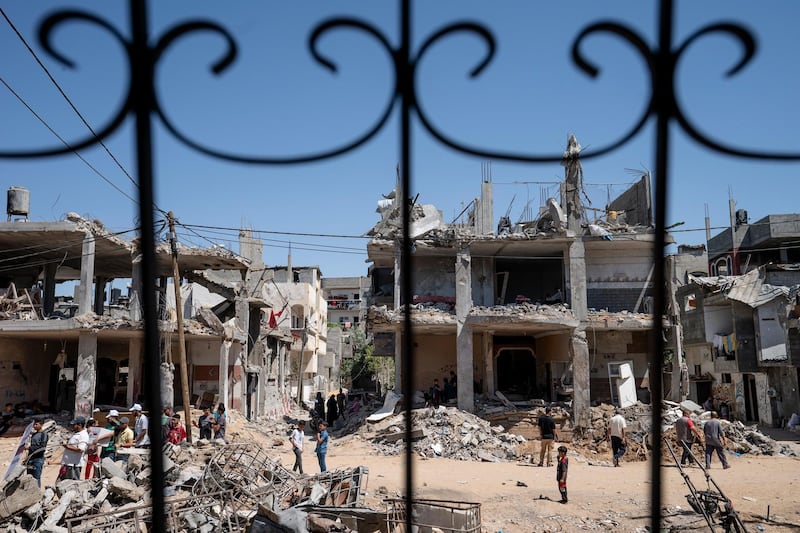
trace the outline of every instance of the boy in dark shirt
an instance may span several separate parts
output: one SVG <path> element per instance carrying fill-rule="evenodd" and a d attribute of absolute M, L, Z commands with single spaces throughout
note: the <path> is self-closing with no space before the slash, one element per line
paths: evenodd
<path fill-rule="evenodd" d="M 567 493 L 567 474 L 568 468 L 567 447 L 562 445 L 558 447 L 557 470 L 557 479 L 560 495 L 561 493 L 561 499 L 559 503 L 565 504 L 568 502 Z"/>
<path fill-rule="evenodd" d="M 192 424 L 199 428 L 199 438 L 204 439 L 211 440 L 212 434 L 212 425 L 215 421 L 215 417 L 211 413 L 210 407 L 207 406 L 203 408 L 203 414 L 199 417 L 198 421 Z"/>

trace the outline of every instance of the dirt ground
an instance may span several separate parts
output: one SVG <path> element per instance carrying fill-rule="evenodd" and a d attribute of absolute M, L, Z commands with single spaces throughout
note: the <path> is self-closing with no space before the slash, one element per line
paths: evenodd
<path fill-rule="evenodd" d="M 483 531 L 493 533 L 576 531 L 601 531 L 644 532 L 649 524 L 650 472 L 647 462 L 624 462 L 620 468 L 611 467 L 610 454 L 585 454 L 568 444 L 570 461 L 568 485 L 570 503 L 561 506 L 555 478 L 555 467 L 538 467 L 520 462 L 486 463 L 414 457 L 415 493 L 416 497 L 481 503 Z M 800 457 L 741 455 L 728 454 L 732 469 L 723 470 L 715 457 L 710 474 L 734 504 L 748 531 L 787 532 L 800 530 Z M 328 469 L 346 468 L 361 465 L 369 467 L 366 505 L 378 509 L 385 508 L 383 499 L 402 495 L 404 483 L 403 456 L 380 456 L 358 434 L 332 439 L 327 457 Z M 709 531 L 702 516 L 692 511 L 685 498 L 689 491 L 675 465 L 663 467 L 664 531 Z M 267 449 L 291 469 L 294 459 L 285 436 L 272 434 L 249 424 L 233 421 L 228 431 L 233 442 L 254 442 Z M 0 471 L 4 472 L 18 438 L 0 438 Z M 319 471 L 310 436 L 308 434 L 304 456 L 305 471 L 312 474 Z M 707 486 L 700 470 L 693 467 L 687 471 L 698 490 L 704 490 Z M 53 484 L 58 466 L 45 466 L 44 485 Z M 785 434 L 786 442 L 800 453 L 797 434 Z"/>
<path fill-rule="evenodd" d="M 650 483 L 649 462 L 626 462 L 619 468 L 612 467 L 610 454 L 604 457 L 586 457 L 573 451 L 569 453 L 570 465 L 568 481 L 569 503 L 562 506 L 555 479 L 555 467 L 548 468 L 513 462 L 494 463 L 416 458 L 413 464 L 416 495 L 421 498 L 476 502 L 481 504 L 483 531 L 494 533 L 576 531 L 588 530 L 630 532 L 648 531 Z M 729 454 L 730 469 L 723 470 L 716 457 L 712 461 L 711 476 L 733 502 L 748 531 L 793 532 L 800 530 L 800 457 L 740 456 Z M 328 469 L 366 465 L 369 469 L 368 506 L 383 509 L 383 499 L 402 495 L 404 483 L 403 456 L 378 456 L 369 444 L 356 435 L 332 439 L 327 457 Z M 663 467 L 664 531 L 709 531 L 703 516 L 691 510 L 685 496 L 690 492 L 675 465 Z M 309 440 L 304 455 L 304 466 L 307 473 L 317 473 L 319 468 Z M 288 444 L 272 447 L 289 468 L 295 461 Z M 686 470 L 699 491 L 708 487 L 699 468 Z M 245 430 L 239 437 L 260 440 L 258 435 Z M 799 453 L 800 445 L 792 444 Z"/>

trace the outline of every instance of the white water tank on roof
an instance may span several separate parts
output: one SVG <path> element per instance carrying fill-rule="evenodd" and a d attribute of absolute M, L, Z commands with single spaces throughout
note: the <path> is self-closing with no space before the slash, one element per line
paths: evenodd
<path fill-rule="evenodd" d="M 26 188 L 18 186 L 12 186 L 8 189 L 7 198 L 7 209 L 8 221 L 10 221 L 12 216 L 24 216 L 26 221 L 28 219 L 30 202 L 30 193 Z"/>

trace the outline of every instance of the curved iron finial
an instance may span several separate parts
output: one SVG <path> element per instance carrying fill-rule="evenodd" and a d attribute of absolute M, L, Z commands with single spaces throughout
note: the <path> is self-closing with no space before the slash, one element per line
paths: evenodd
<path fill-rule="evenodd" d="M 231 153 L 208 146 L 193 138 L 174 122 L 160 103 L 155 87 L 150 87 L 151 111 L 159 117 L 165 127 L 178 141 L 199 152 L 215 158 L 235 162 L 271 165 L 299 164 L 334 158 L 364 145 L 382 130 L 399 100 L 399 81 L 402 70 L 406 68 L 412 79 L 411 109 L 425 129 L 439 142 L 458 152 L 489 159 L 533 163 L 559 162 L 563 154 L 530 154 L 487 149 L 461 141 L 448 134 L 431 119 L 419 97 L 416 80 L 417 66 L 437 42 L 454 34 L 465 32 L 475 35 L 486 45 L 485 55 L 469 73 L 469 77 L 476 78 L 488 67 L 496 53 L 496 39 L 486 26 L 473 22 L 459 22 L 443 27 L 425 39 L 414 57 L 409 58 L 409 64 L 401 66 L 398 53 L 383 33 L 367 22 L 352 18 L 333 18 L 319 24 L 308 37 L 308 48 L 314 60 L 332 73 L 337 73 L 336 63 L 319 50 L 319 39 L 331 30 L 346 29 L 361 31 L 372 37 L 387 54 L 393 66 L 395 77 L 391 92 L 376 121 L 365 131 L 356 137 L 332 148 L 311 153 L 288 156 Z M 719 33 L 731 36 L 742 45 L 742 56 L 725 74 L 730 77 L 740 72 L 754 57 L 757 43 L 748 29 L 733 23 L 717 23 L 698 29 L 676 49 L 670 51 L 667 72 L 657 72 L 657 53 L 640 35 L 630 28 L 612 21 L 601 21 L 583 28 L 573 42 L 571 53 L 574 64 L 590 78 L 599 76 L 600 68 L 586 57 L 584 50 L 586 39 L 600 33 L 607 33 L 620 38 L 631 46 L 642 59 L 650 79 L 651 90 L 644 103 L 643 111 L 631 126 L 618 138 L 606 144 L 582 152 L 581 159 L 589 159 L 610 153 L 625 145 L 641 132 L 647 122 L 660 111 L 653 106 L 657 80 L 661 80 L 658 90 L 666 93 L 671 104 L 666 111 L 694 141 L 714 151 L 741 158 L 768 160 L 800 160 L 799 152 L 766 152 L 730 146 L 704 133 L 685 113 L 675 92 L 674 84 L 676 68 L 691 46 L 703 36 Z M 209 21 L 196 21 L 180 24 L 169 29 L 150 50 L 148 57 L 133 57 L 131 42 L 108 22 L 94 15 L 79 10 L 68 10 L 48 16 L 39 27 L 39 39 L 46 53 L 68 68 L 75 68 L 75 62 L 55 49 L 51 41 L 54 30 L 64 22 L 79 21 L 94 24 L 106 30 L 125 49 L 132 74 L 134 61 L 146 62 L 151 76 L 165 51 L 184 35 L 199 31 L 210 31 L 222 36 L 227 50 L 210 66 L 213 75 L 222 75 L 237 58 L 237 44 L 232 35 L 219 24 Z M 132 111 L 131 83 L 122 105 L 95 133 L 64 146 L 18 151 L 0 151 L 0 158 L 33 158 L 59 155 L 91 146 L 112 134 Z"/>

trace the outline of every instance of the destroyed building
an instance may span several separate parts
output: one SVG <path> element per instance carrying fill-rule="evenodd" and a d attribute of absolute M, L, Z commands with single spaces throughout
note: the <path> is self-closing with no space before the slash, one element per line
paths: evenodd
<path fill-rule="evenodd" d="M 409 199 L 413 302 L 401 302 L 401 211 L 405 194 L 398 187 L 377 204 L 381 219 L 369 233 L 368 253 L 373 296 L 367 326 L 376 339 L 376 353 L 387 345 L 395 357 L 396 384 L 402 381 L 403 308 L 409 309 L 413 326 L 414 388 L 427 390 L 434 380 L 456 373 L 459 409 L 474 411 L 475 394 L 493 396 L 498 390 L 511 399 L 573 399 L 577 425 L 587 426 L 590 402 L 628 403 L 648 399 L 646 386 L 648 341 L 653 325 L 652 290 L 654 234 L 649 175 L 645 174 L 622 194 L 605 206 L 598 218 L 591 214 L 582 201 L 583 175 L 579 160 L 580 146 L 572 135 L 564 155 L 565 179 L 560 185 L 560 198 L 549 198 L 537 215 L 512 225 L 507 213 L 496 226 L 493 211 L 493 182 L 484 175 L 480 196 L 472 204 L 465 224 L 445 223 L 437 208 Z"/>
<path fill-rule="evenodd" d="M 267 324 L 269 331 L 291 340 L 285 361 L 281 358 L 283 368 L 277 380 L 283 396 L 297 400 L 300 405 L 303 400 L 312 400 L 316 392 L 327 393 L 338 368 L 338 355 L 327 351 L 327 303 L 323 296 L 321 269 L 317 266 L 300 267 L 292 266 L 290 257 L 287 266 L 273 266 L 264 277 L 261 293 L 272 309 Z M 289 407 L 284 403 L 284 411 Z"/>
<path fill-rule="evenodd" d="M 689 284 L 677 290 L 677 300 L 680 306 L 684 348 L 690 383 L 690 397 L 700 401 L 713 396 L 717 407 L 722 403 L 727 405 L 732 418 L 748 422 L 779 426 L 794 413 L 800 412 L 800 400 L 797 392 L 800 379 L 800 264 L 786 265 L 763 265 L 739 276 L 690 277 Z"/>
<path fill-rule="evenodd" d="M 0 258 L 3 264 L 0 301 L 0 386 L 7 402 L 39 404 L 57 411 L 74 411 L 76 416 L 89 416 L 97 406 L 128 406 L 142 399 L 144 388 L 144 348 L 141 309 L 141 253 L 135 242 L 107 230 L 100 222 L 71 213 L 61 222 L 31 222 L 26 218 L 0 223 Z M 197 406 L 206 396 L 256 415 L 268 411 L 263 384 L 268 380 L 264 355 L 283 353 L 287 339 L 275 334 L 261 334 L 261 317 L 267 304 L 262 297 L 252 297 L 246 286 L 255 274 L 250 261 L 223 248 L 190 248 L 178 244 L 178 272 L 188 282 L 181 285 L 181 296 L 190 399 Z M 179 350 L 172 280 L 173 257 L 168 243 L 156 244 L 162 371 L 163 402 L 182 405 L 178 358 Z M 74 285 L 74 296 L 55 296 L 69 290 Z M 248 338 L 263 341 L 265 349 Z M 18 194 L 20 187 L 8 192 Z M 260 243 L 257 256 L 260 264 Z"/>
<path fill-rule="evenodd" d="M 796 246 L 800 233 L 800 214 L 768 215 L 751 223 L 746 210 L 733 208 L 731 203 L 731 226 L 708 239 L 708 275 L 689 276 L 687 285 L 676 290 L 676 303 L 679 308 L 691 397 L 701 402 L 710 396 L 727 405 L 732 417 L 743 421 L 779 426 L 794 413 L 800 412 L 800 326 L 797 321 L 800 316 L 800 255 Z"/>
<path fill-rule="evenodd" d="M 367 306 L 370 289 L 370 279 L 364 276 L 359 277 L 323 277 L 322 282 L 323 295 L 327 303 L 328 318 L 327 341 L 326 346 L 330 357 L 341 360 L 353 357 L 354 335 L 356 331 L 363 333 L 365 329 Z M 339 365 L 335 365 L 334 372 L 331 382 L 334 388 L 339 387 L 354 387 L 354 383 L 343 383 L 342 378 L 339 374 Z"/>

